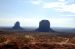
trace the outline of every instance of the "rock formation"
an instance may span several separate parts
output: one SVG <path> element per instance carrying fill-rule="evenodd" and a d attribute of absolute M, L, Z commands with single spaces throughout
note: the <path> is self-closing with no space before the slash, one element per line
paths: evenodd
<path fill-rule="evenodd" d="M 13 27 L 13 29 L 23 29 L 20 27 L 20 23 L 17 21 Z"/>
<path fill-rule="evenodd" d="M 38 31 L 41 32 L 46 32 L 53 31 L 50 27 L 50 22 L 47 20 L 42 20 L 41 22 L 40 20 Z"/>

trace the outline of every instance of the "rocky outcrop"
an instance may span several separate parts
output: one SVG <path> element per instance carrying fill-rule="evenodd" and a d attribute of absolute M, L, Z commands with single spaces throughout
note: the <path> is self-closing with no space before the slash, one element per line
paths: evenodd
<path fill-rule="evenodd" d="M 42 32 L 50 32 L 48 31 L 52 32 L 53 31 L 50 27 L 50 22 L 47 20 L 42 20 L 41 22 L 40 20 L 39 27 L 37 30 L 37 31 Z"/>
<path fill-rule="evenodd" d="M 22 29 L 20 26 L 20 22 L 17 21 L 13 27 L 13 29 Z"/>

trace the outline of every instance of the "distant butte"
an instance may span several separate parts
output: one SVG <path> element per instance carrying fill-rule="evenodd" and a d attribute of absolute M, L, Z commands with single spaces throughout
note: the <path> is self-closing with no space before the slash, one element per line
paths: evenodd
<path fill-rule="evenodd" d="M 17 21 L 13 27 L 13 29 L 22 29 L 20 26 L 20 22 Z"/>
<path fill-rule="evenodd" d="M 47 20 L 42 20 L 41 22 L 40 20 L 39 27 L 37 30 L 37 31 L 42 32 L 54 32 L 50 27 L 50 22 Z"/>

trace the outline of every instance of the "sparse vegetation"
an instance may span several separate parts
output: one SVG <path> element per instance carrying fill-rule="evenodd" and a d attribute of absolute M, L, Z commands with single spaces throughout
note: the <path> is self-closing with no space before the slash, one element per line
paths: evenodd
<path fill-rule="evenodd" d="M 2 34 L 1 32 L 0 37 L 0 49 L 75 49 L 75 41 L 74 43 L 75 39 L 74 35 L 73 33 L 73 37 L 69 38 L 71 37 L 61 36 L 59 35 L 61 34 L 51 33 L 42 33 L 44 32 L 37 33 L 39 32 L 35 33 L 33 32 L 19 33 L 10 33 L 10 34 L 6 32 L 4 35 L 4 33 Z M 67 33 L 67 35 L 68 35 L 68 34 Z M 9 46 L 10 46 L 10 47 L 9 48 Z"/>
<path fill-rule="evenodd" d="M 4 42 L 5 40 L 4 36 L 0 35 L 0 43 Z"/>

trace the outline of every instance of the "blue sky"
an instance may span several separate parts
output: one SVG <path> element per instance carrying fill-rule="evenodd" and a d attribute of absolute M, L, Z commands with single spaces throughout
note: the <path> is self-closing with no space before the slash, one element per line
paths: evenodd
<path fill-rule="evenodd" d="M 64 27 L 75 28 L 75 0 L 0 0 L 0 26 L 13 26 L 16 21 L 19 21 L 20 22 L 22 27 L 28 27 L 26 26 L 31 27 L 38 27 L 39 25 L 39 21 L 40 21 L 44 19 L 46 19 L 50 21 L 51 25 L 51 27 Z"/>

